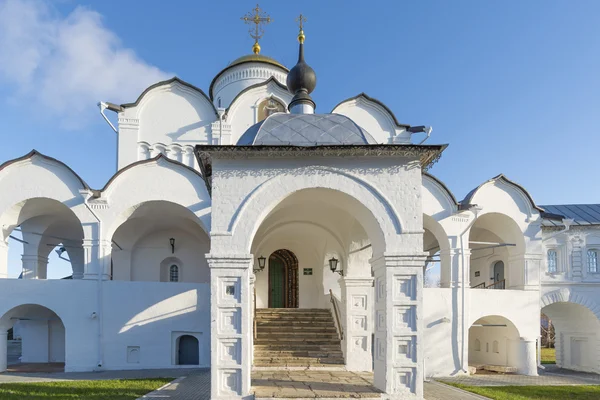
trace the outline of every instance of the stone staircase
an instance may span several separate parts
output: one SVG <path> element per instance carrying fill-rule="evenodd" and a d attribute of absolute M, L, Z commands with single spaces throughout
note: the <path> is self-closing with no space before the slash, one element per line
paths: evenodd
<path fill-rule="evenodd" d="M 257 331 L 257 337 L 254 341 L 254 367 L 291 367 L 300 368 L 331 367 L 344 368 L 344 360 L 338 333 L 330 310 L 326 309 L 257 309 L 256 315 Z"/>

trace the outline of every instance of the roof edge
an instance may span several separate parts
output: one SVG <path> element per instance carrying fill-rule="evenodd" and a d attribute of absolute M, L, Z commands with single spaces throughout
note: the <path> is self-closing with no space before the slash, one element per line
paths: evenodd
<path fill-rule="evenodd" d="M 460 203 L 459 203 L 454 195 L 451 191 L 440 179 L 428 172 L 424 171 L 422 174 L 423 176 L 431 178 L 434 181 L 444 189 L 450 197 L 456 206 L 458 207 Z"/>
<path fill-rule="evenodd" d="M 368 96 L 366 93 L 362 92 L 357 95 L 346 99 L 341 101 L 332 109 L 331 114 L 337 108 L 343 104 L 360 98 L 364 98 L 366 100 L 374 103 L 382 107 L 392 118 L 396 126 L 401 128 L 405 128 L 407 129 L 411 127 L 410 125 L 401 123 L 398 121 L 395 115 L 388 106 L 381 101 L 375 98 Z"/>
<path fill-rule="evenodd" d="M 537 205 L 528 191 L 524 187 L 517 183 L 509 179 L 503 174 L 500 174 L 482 183 L 468 193 L 465 197 L 460 203 L 465 205 L 470 205 L 472 199 L 475 195 L 484 185 L 497 181 L 503 181 L 506 183 L 515 187 L 525 194 L 529 201 L 531 206 L 536 210 L 541 213 L 545 212 L 545 210 Z"/>
<path fill-rule="evenodd" d="M 183 167 L 189 170 L 197 175 L 202 179 L 203 179 L 202 175 L 195 169 L 188 166 L 178 161 L 169 158 L 161 153 L 156 156 L 152 158 L 147 159 L 138 161 L 130 164 L 124 167 L 115 173 L 107 182 L 102 189 L 98 191 L 102 193 L 105 192 L 116 179 L 121 175 L 127 171 L 141 165 L 157 162 L 162 159 L 174 165 Z"/>
<path fill-rule="evenodd" d="M 30 159 L 37 155 L 49 161 L 55 162 L 64 167 L 76 177 L 79 181 L 84 189 L 91 190 L 90 186 L 69 166 L 65 163 L 55 158 L 46 155 L 34 149 L 33 148 L 30 152 L 22 156 L 5 162 L 0 165 L 0 171 L 11 165 L 24 160 Z"/>
<path fill-rule="evenodd" d="M 175 76 L 167 80 L 161 81 L 154 84 L 146 88 L 138 97 L 135 102 L 122 104 L 119 106 L 124 109 L 138 106 L 142 99 L 152 90 L 159 87 L 168 85 L 174 83 L 178 83 L 184 86 L 189 88 L 198 93 L 208 101 L 212 108 L 216 116 L 218 116 L 218 113 L 211 99 L 207 96 L 203 90 Z"/>

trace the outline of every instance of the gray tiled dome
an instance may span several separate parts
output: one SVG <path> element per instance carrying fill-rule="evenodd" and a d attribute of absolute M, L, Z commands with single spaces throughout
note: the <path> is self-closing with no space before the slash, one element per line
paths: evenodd
<path fill-rule="evenodd" d="M 276 113 L 249 128 L 240 138 L 237 145 L 282 145 L 305 146 L 334 145 L 354 145 L 377 144 L 371 135 L 347 117 L 339 114 L 296 114 Z"/>

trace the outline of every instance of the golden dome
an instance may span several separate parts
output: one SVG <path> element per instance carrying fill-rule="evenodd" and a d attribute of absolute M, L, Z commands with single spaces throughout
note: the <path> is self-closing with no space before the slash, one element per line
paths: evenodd
<path fill-rule="evenodd" d="M 228 66 L 228 68 L 239 64 L 250 62 L 262 62 L 274 65 L 282 68 L 287 71 L 288 69 L 283 65 L 276 60 L 272 58 L 259 54 L 252 54 L 250 55 L 246 55 L 238 58 L 231 62 Z"/>

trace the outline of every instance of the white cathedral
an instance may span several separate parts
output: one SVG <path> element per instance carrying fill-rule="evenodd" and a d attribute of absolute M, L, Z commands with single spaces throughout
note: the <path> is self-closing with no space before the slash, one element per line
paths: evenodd
<path fill-rule="evenodd" d="M 7 370 L 7 332 L 18 324 L 23 363 L 64 363 L 64 371 L 83 371 L 202 367 L 211 368 L 211 399 L 242 398 L 251 395 L 252 368 L 334 368 L 374 372 L 374 386 L 389 398 L 423 398 L 423 379 L 473 373 L 478 369 L 538 375 L 541 311 L 552 318 L 556 328 L 557 364 L 565 368 L 600 373 L 600 207 L 592 205 L 539 206 L 525 189 L 502 175 L 490 178 L 458 201 L 448 188 L 426 170 L 440 158 L 446 145 L 431 144 L 431 128 L 402 124 L 385 104 L 363 93 L 342 101 L 330 112 L 317 113 L 310 93 L 316 88 L 316 74 L 304 59 L 304 33 L 299 33 L 299 62 L 291 69 L 260 53 L 260 47 L 229 64 L 212 79 L 208 93 L 177 78 L 151 85 L 131 104 L 100 103 L 103 115 L 114 111 L 118 117 L 118 170 L 102 189 L 91 189 L 82 177 L 59 160 L 35 151 L 0 165 L 0 279 L 0 316 L 0 372 Z M 56 247 L 72 264 L 72 279 L 47 280 L 48 255 Z M 23 246 L 21 279 L 7 279 L 8 246 Z M 424 287 L 424 278 L 433 265 L 442 271 L 438 287 Z M 15 231 L 21 231 L 22 240 L 13 240 Z"/>

